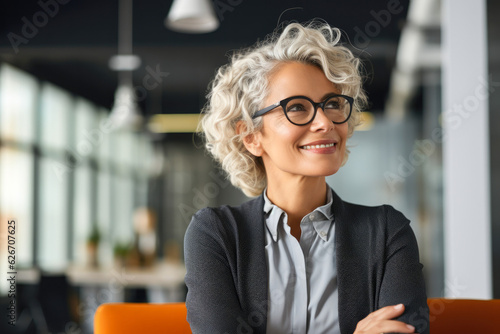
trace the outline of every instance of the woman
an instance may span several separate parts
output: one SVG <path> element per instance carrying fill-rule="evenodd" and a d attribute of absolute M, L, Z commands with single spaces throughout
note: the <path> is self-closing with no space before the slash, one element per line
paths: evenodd
<path fill-rule="evenodd" d="M 325 177 L 336 173 L 348 158 L 347 140 L 359 123 L 359 112 L 367 102 L 361 86 L 360 63 L 347 48 L 339 45 L 340 32 L 324 23 L 314 22 L 306 26 L 295 23 L 288 25 L 281 34 L 275 33 L 253 47 L 236 53 L 229 64 L 222 67 L 213 81 L 202 125 L 209 151 L 228 174 L 232 183 L 248 195 L 258 197 L 237 207 L 204 208 L 194 215 L 185 237 L 185 252 L 188 320 L 194 333 L 416 333 L 428 333 L 428 313 L 425 290 L 415 237 L 406 218 L 390 206 L 368 207 L 343 202 L 326 183 Z"/>

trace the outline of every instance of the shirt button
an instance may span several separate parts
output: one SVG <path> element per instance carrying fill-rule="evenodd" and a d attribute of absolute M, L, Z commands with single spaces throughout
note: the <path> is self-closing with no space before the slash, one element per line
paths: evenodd
<path fill-rule="evenodd" d="M 327 233 L 323 231 L 321 231 L 320 234 L 321 237 L 326 237 L 327 235 Z"/>
<path fill-rule="evenodd" d="M 312 221 L 316 218 L 316 217 L 314 213 L 310 214 L 309 218 L 311 222 Z"/>

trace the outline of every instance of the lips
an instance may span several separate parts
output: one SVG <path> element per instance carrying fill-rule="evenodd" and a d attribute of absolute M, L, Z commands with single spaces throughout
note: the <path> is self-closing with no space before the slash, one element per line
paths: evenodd
<path fill-rule="evenodd" d="M 307 149 L 305 150 L 314 149 L 326 148 L 333 147 L 337 144 L 334 143 L 330 143 L 332 144 L 325 144 L 313 145 L 309 145 L 301 146 L 302 149 Z"/>
<path fill-rule="evenodd" d="M 337 144 L 337 142 L 330 140 L 320 140 L 322 141 L 318 141 L 312 142 L 302 146 L 298 146 L 302 149 L 308 150 L 319 149 L 326 149 L 335 147 Z"/>

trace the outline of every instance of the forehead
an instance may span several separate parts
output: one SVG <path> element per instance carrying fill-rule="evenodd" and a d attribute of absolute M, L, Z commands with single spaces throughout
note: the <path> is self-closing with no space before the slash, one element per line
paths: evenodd
<path fill-rule="evenodd" d="M 277 65 L 278 67 L 269 78 L 269 87 L 268 100 L 279 100 L 296 95 L 304 95 L 309 97 L 314 100 L 319 99 L 329 93 L 340 93 L 336 86 L 325 75 L 321 68 L 317 66 L 295 62 L 290 62 Z"/>

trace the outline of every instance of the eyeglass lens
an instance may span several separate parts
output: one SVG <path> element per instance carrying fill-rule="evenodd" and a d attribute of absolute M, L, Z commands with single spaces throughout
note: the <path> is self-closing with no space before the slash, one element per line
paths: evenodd
<path fill-rule="evenodd" d="M 314 116 L 315 109 L 313 104 L 309 100 L 301 98 L 296 98 L 289 101 L 286 105 L 286 112 L 288 117 L 293 123 L 300 124 L 307 124 Z M 336 96 L 325 101 L 323 108 L 325 115 L 332 121 L 338 123 L 342 123 L 349 117 L 350 109 L 350 104 L 348 100 L 342 97 Z"/>

